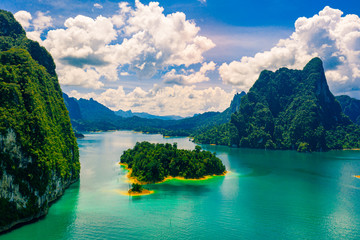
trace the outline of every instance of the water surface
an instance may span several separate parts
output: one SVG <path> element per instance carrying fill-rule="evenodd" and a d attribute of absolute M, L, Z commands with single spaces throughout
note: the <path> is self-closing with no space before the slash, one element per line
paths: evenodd
<path fill-rule="evenodd" d="M 270 151 L 246 149 L 237 149 L 218 146 L 202 145 L 204 149 L 216 152 L 231 173 L 224 177 L 217 177 L 203 181 L 188 181 L 172 180 L 164 183 L 149 186 L 155 193 L 147 196 L 131 197 L 120 195 L 118 191 L 125 191 L 130 187 L 126 180 L 126 171 L 120 168 L 117 163 L 123 151 L 134 146 L 137 141 L 149 141 L 154 143 L 177 142 L 179 148 L 194 149 L 195 145 L 186 138 L 175 138 L 165 139 L 159 135 L 148 135 L 127 131 L 87 134 L 85 138 L 79 140 L 81 167 L 81 181 L 71 186 L 60 200 L 53 204 L 45 218 L 32 224 L 27 225 L 1 236 L 0 239 L 160 239 L 360 239 L 360 179 L 354 178 L 355 174 L 360 174 L 360 151 L 333 151 L 325 153 L 302 154 L 291 151 Z"/>

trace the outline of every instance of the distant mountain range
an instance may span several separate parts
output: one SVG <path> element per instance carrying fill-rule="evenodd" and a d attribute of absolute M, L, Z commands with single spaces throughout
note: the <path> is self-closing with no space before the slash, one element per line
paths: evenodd
<path fill-rule="evenodd" d="M 121 117 L 126 118 L 130 118 L 136 116 L 141 118 L 152 119 L 170 120 L 178 120 L 183 119 L 183 117 L 174 115 L 162 116 L 158 116 L 143 112 L 133 112 L 130 110 L 126 111 L 120 110 L 116 111 L 115 110 L 115 114 Z"/>
<path fill-rule="evenodd" d="M 64 92 L 65 103 L 68 108 L 73 126 L 76 131 L 136 130 L 151 133 L 158 133 L 171 136 L 193 136 L 195 142 L 202 143 L 257 148 L 278 149 L 296 149 L 300 151 L 315 151 L 331 149 L 353 148 L 360 146 L 360 128 L 352 122 L 360 124 L 360 101 L 346 96 L 338 96 L 336 99 L 330 91 L 325 78 L 322 62 L 319 58 L 315 58 L 306 65 L 303 70 L 290 70 L 286 68 L 282 68 L 275 72 L 263 71 L 248 93 L 242 92 L 235 95 L 229 107 L 224 112 L 207 112 L 186 118 L 182 118 L 178 116 L 157 116 L 146 113 L 134 113 L 130 111 L 120 111 L 115 112 L 94 100 L 69 98 Z"/>
<path fill-rule="evenodd" d="M 133 130 L 154 133 L 160 133 L 164 135 L 179 136 L 188 136 L 207 128 L 230 121 L 231 114 L 235 112 L 240 107 L 241 97 L 245 95 L 245 91 L 235 95 L 229 107 L 224 112 L 206 112 L 201 114 L 197 114 L 192 117 L 184 118 L 177 116 L 157 116 L 146 113 L 134 113 L 130 111 L 113 111 L 93 99 L 85 100 L 87 99 L 76 99 L 68 96 L 67 94 L 63 93 L 63 97 L 68 110 L 75 132 L 90 131 L 125 130 Z"/>

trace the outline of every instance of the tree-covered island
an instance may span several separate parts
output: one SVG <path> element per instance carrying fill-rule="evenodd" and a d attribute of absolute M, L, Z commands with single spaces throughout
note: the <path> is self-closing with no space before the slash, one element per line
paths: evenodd
<path fill-rule="evenodd" d="M 129 175 L 139 183 L 155 183 L 163 181 L 169 177 L 178 177 L 186 179 L 200 179 L 212 175 L 222 175 L 226 173 L 226 169 L 220 159 L 216 157 L 216 155 L 208 151 L 202 150 L 200 146 L 196 146 L 194 150 L 188 150 L 178 149 L 176 143 L 172 144 L 154 144 L 144 141 L 146 142 L 137 142 L 134 148 L 126 150 L 120 158 L 120 164 L 126 165 L 129 170 L 131 170 Z"/>

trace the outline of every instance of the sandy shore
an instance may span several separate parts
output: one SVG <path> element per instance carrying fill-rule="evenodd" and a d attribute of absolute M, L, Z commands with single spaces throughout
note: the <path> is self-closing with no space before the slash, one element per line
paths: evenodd
<path fill-rule="evenodd" d="M 192 179 L 181 177 L 175 177 L 169 176 L 165 178 L 161 181 L 155 183 L 162 183 L 166 181 L 175 179 L 177 180 L 196 181 L 200 181 L 205 180 L 218 176 L 224 176 L 230 172 L 228 171 L 227 171 L 220 175 L 209 175 L 202 177 L 204 178 Z M 144 185 L 148 184 L 152 184 L 153 183 L 147 182 L 142 182 L 133 177 L 131 177 L 132 172 L 132 168 L 128 168 L 128 164 L 124 163 L 118 163 L 122 166 L 127 170 L 129 171 L 127 175 L 128 180 L 127 182 L 132 184 L 133 183 L 141 184 Z"/>
<path fill-rule="evenodd" d="M 115 190 L 116 192 L 121 194 L 125 196 L 140 196 L 153 194 L 155 192 L 152 190 L 151 190 L 146 189 L 142 190 L 142 192 L 131 192 L 131 190 L 127 191 Z"/>

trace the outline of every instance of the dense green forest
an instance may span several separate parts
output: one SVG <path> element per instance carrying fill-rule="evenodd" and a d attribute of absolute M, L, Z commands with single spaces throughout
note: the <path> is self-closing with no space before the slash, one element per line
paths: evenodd
<path fill-rule="evenodd" d="M 80 170 L 79 155 L 76 139 L 72 130 L 69 116 L 62 97 L 62 92 L 55 71 L 55 64 L 49 53 L 37 43 L 26 38 L 25 32 L 10 12 L 0 10 L 0 156 L 0 190 L 3 194 L 0 198 L 0 230 L 6 226 L 21 219 L 42 215 L 46 212 L 50 201 L 62 194 L 62 190 L 72 182 L 78 179 Z M 9 186 L 17 186 L 20 195 L 17 199 L 4 197 L 14 193 L 12 187 L 8 189 L 9 179 L 13 179 Z"/>
<path fill-rule="evenodd" d="M 121 163 L 126 163 L 132 170 L 132 176 L 142 182 L 158 182 L 169 176 L 176 177 L 193 178 L 197 179 L 209 175 L 222 175 L 226 170 L 220 159 L 218 158 L 212 152 L 201 150 L 201 146 L 196 146 L 194 151 L 188 150 L 178 149 L 176 142 L 172 145 L 168 143 L 164 144 L 152 144 L 148 142 L 137 142 L 134 148 L 126 150 L 121 157 Z"/>
<path fill-rule="evenodd" d="M 349 116 L 350 119 L 355 123 L 359 125 L 360 125 L 360 100 L 356 99 L 350 97 L 345 95 L 340 95 L 342 96 L 336 96 L 336 98 L 339 102 L 345 115 Z"/>
<path fill-rule="evenodd" d="M 275 72 L 264 70 L 249 92 L 242 99 L 239 110 L 232 116 L 229 125 L 218 126 L 204 133 L 195 136 L 195 141 L 212 143 L 212 138 L 224 128 L 225 133 L 221 137 L 220 144 L 232 145 L 243 147 L 273 149 L 292 149 L 300 151 L 324 151 L 330 149 L 357 148 L 360 146 L 360 127 L 352 123 L 350 119 L 343 113 L 340 105 L 328 88 L 321 59 L 314 58 L 301 70 L 290 70 L 286 68 L 282 68 Z"/>

